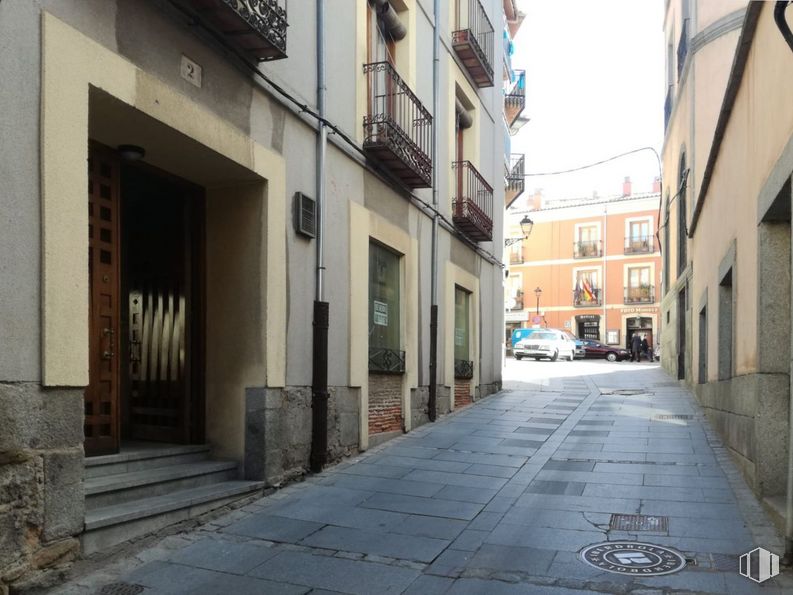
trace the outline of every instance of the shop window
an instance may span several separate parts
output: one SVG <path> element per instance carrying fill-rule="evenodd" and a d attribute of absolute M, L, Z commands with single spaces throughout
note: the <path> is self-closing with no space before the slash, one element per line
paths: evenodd
<path fill-rule="evenodd" d="M 399 373 L 404 372 L 404 354 L 401 350 L 400 319 L 400 255 L 377 243 L 371 242 L 369 255 L 369 371 Z"/>
<path fill-rule="evenodd" d="M 733 272 L 731 268 L 723 278 L 719 286 L 718 344 L 718 374 L 719 380 L 724 380 L 732 377 L 733 369 L 733 298 Z"/>
<path fill-rule="evenodd" d="M 698 380 L 700 384 L 707 383 L 707 315 L 707 306 L 704 306 L 701 310 L 699 314 L 699 376 Z"/>
<path fill-rule="evenodd" d="M 471 377 L 473 369 L 470 359 L 470 292 L 460 287 L 455 287 L 454 351 L 455 367 L 455 377 L 460 378 Z"/>

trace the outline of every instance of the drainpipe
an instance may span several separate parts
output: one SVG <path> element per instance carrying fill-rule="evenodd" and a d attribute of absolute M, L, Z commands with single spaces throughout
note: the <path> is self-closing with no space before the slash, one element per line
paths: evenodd
<path fill-rule="evenodd" d="M 434 422 L 437 418 L 437 366 L 438 312 L 437 296 L 438 290 L 438 223 L 438 136 L 440 104 L 439 85 L 440 15 L 440 0 L 434 0 L 433 6 L 434 14 L 433 61 L 433 121 L 432 154 L 432 202 L 434 209 L 432 224 L 431 267 L 431 299 L 430 322 L 430 351 L 429 374 L 428 416 L 430 421 Z"/>
<path fill-rule="evenodd" d="M 317 105 L 320 118 L 317 139 L 316 162 L 317 206 L 316 265 L 316 289 L 313 314 L 312 403 L 312 438 L 310 460 L 311 472 L 320 472 L 327 460 L 328 363 L 329 304 L 325 300 L 325 276 L 324 239 L 326 202 L 325 197 L 325 165 L 327 142 L 327 129 L 325 123 L 326 109 L 325 42 L 325 0 L 317 0 L 317 50 Z"/>

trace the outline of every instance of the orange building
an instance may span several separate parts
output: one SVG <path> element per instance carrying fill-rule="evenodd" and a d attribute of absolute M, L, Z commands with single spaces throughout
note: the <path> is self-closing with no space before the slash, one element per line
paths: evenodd
<path fill-rule="evenodd" d="M 512 209 L 507 214 L 507 238 L 523 236 L 520 221 L 528 217 L 534 222 L 530 235 L 522 241 L 517 241 L 505 248 L 505 262 L 510 263 L 505 285 L 505 316 L 507 346 L 513 329 L 534 326 L 567 329 L 580 338 L 595 339 L 607 344 L 625 346 L 636 331 L 645 334 L 652 347 L 660 333 L 659 296 L 661 260 L 656 238 L 660 192 L 631 195 L 630 180 L 626 178 L 622 197 L 545 201 L 536 195 L 526 201 L 536 209 Z"/>

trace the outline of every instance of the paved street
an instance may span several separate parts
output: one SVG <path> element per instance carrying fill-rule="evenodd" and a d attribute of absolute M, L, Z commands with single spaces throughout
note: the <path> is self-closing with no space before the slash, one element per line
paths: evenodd
<path fill-rule="evenodd" d="M 629 592 L 781 593 L 792 586 L 787 575 L 772 579 L 761 588 L 739 574 L 737 557 L 759 545 L 781 554 L 781 543 L 688 393 L 655 364 L 508 361 L 505 391 L 258 501 L 191 532 L 170 536 L 128 560 L 120 560 L 57 591 L 63 593 L 96 592 L 101 586 L 120 581 L 144 586 L 150 593 L 442 593 L 459 594 Z M 626 576 L 591 567 L 580 560 L 579 551 L 587 545 L 607 541 L 640 541 L 673 548 L 683 553 L 688 563 L 682 571 L 658 577 Z M 652 531 L 609 529 L 613 514 L 649 515 L 657 522 Z"/>

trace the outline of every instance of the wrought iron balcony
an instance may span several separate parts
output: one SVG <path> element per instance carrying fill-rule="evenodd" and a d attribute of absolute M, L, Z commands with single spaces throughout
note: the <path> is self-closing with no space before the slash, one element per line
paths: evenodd
<path fill-rule="evenodd" d="M 689 44 L 688 35 L 688 19 L 684 19 L 678 44 L 677 53 L 677 75 L 678 81 L 680 80 L 688 53 Z"/>
<path fill-rule="evenodd" d="M 624 287 L 624 304 L 649 303 L 655 303 L 655 292 L 653 286 L 640 286 L 636 287 Z"/>
<path fill-rule="evenodd" d="M 525 155 L 521 154 L 511 154 L 509 157 L 509 162 L 505 164 L 505 207 L 509 207 L 525 190 Z"/>
<path fill-rule="evenodd" d="M 515 252 L 511 251 L 510 254 L 510 264 L 523 264 L 525 260 L 524 259 L 522 252 Z"/>
<path fill-rule="evenodd" d="M 381 162 L 409 188 L 431 187 L 433 165 L 429 155 L 432 141 L 432 117 L 389 62 L 377 62 L 364 65 L 369 91 L 369 113 L 364 118 L 364 135 L 363 148 L 367 154 Z"/>
<path fill-rule="evenodd" d="M 479 0 L 462 0 L 457 9 L 458 15 L 457 29 L 452 33 L 452 45 L 458 56 L 479 88 L 494 86 L 493 58 L 494 40 L 494 30 Z"/>
<path fill-rule="evenodd" d="M 625 237 L 624 254 L 651 253 L 653 252 L 653 240 L 652 236 L 647 236 L 643 237 Z"/>
<path fill-rule="evenodd" d="M 526 75 L 525 70 L 515 70 L 516 79 L 509 91 L 505 95 L 505 99 L 504 112 L 506 121 L 511 132 L 516 132 L 515 127 L 519 128 L 518 120 L 525 107 L 526 99 Z"/>
<path fill-rule="evenodd" d="M 472 361 L 454 359 L 454 367 L 455 379 L 469 379 L 473 378 L 474 365 Z"/>
<path fill-rule="evenodd" d="M 243 51 L 259 61 L 268 61 L 286 58 L 287 40 L 287 23 L 286 0 L 183 0 L 214 28 L 232 43 Z"/>
<path fill-rule="evenodd" d="M 385 374 L 401 374 L 405 372 L 405 352 L 401 351 L 384 348 L 377 348 L 369 347 L 369 363 L 368 368 L 370 372 Z"/>
<path fill-rule="evenodd" d="M 573 257 L 577 259 L 602 257 L 602 250 L 601 241 L 597 240 L 591 241 L 582 241 L 574 242 L 574 253 Z"/>
<path fill-rule="evenodd" d="M 673 105 L 673 97 L 674 87 L 673 85 L 669 85 L 664 105 L 664 130 L 666 131 L 671 114 L 672 109 Z"/>
<path fill-rule="evenodd" d="M 457 189 L 453 202 L 453 219 L 454 225 L 464 232 L 474 241 L 492 241 L 493 222 L 492 218 L 493 208 L 493 189 L 469 161 L 452 162 L 453 175 L 455 179 L 454 183 Z"/>
<path fill-rule="evenodd" d="M 573 291 L 573 305 L 576 307 L 594 307 L 602 305 L 601 298 L 601 289 L 594 289 L 589 292 L 582 289 Z"/>

